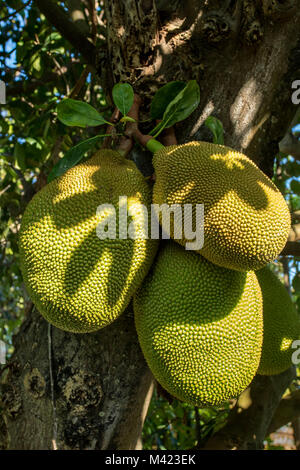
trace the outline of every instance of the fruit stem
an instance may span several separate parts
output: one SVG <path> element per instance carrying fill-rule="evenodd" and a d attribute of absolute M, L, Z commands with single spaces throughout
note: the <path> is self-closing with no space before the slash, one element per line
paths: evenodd
<path fill-rule="evenodd" d="M 113 125 L 111 126 L 108 125 L 106 128 L 106 134 L 109 134 L 109 136 L 104 139 L 102 146 L 102 148 L 110 148 L 112 139 L 111 136 L 114 131 L 114 127 Z M 118 122 L 120 115 L 120 110 L 119 112 L 118 108 L 115 108 L 111 117 L 109 120 L 112 124 L 116 124 Z"/>
<path fill-rule="evenodd" d="M 164 148 L 164 145 L 159 142 L 153 138 L 150 138 L 146 143 L 146 148 L 152 152 L 153 154 L 162 148 Z M 146 137 L 151 137 L 149 136 L 143 136 Z"/>

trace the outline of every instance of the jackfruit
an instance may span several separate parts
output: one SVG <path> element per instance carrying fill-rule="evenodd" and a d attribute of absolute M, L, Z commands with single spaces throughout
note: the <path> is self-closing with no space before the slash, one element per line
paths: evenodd
<path fill-rule="evenodd" d="M 284 286 L 273 272 L 267 267 L 255 272 L 261 288 L 263 300 L 263 314 L 264 330 L 262 352 L 258 373 L 262 375 L 271 375 L 278 374 L 289 368 L 292 364 L 292 355 L 294 351 L 292 344 L 294 340 L 300 339 L 300 323 L 298 314 L 288 293 Z"/>
<path fill-rule="evenodd" d="M 150 369 L 157 380 L 170 394 L 183 401 L 198 406 L 210 406 L 220 404 L 240 394 L 251 382 L 258 368 L 261 352 L 263 334 L 262 301 L 260 288 L 254 272 L 238 272 L 216 266 L 197 253 L 187 251 L 171 240 L 163 244 L 149 273 L 140 288 L 136 291 L 133 302 L 136 327 L 141 348 Z"/>
<path fill-rule="evenodd" d="M 185 204 L 192 204 L 194 214 L 189 222 L 195 231 L 195 204 L 204 204 L 204 246 L 197 251 L 211 262 L 220 266 L 240 271 L 255 270 L 259 269 L 278 256 L 286 243 L 290 228 L 290 212 L 282 195 L 270 179 L 246 156 L 225 146 L 203 142 L 190 142 L 183 145 L 164 147 L 154 153 L 153 162 L 156 178 L 153 191 L 153 203 L 158 204 L 178 204 L 183 211 Z M 171 213 L 170 235 L 174 239 L 174 229 L 181 230 L 176 219 Z M 187 238 L 184 233 L 175 240 L 184 246 L 192 238 Z M 167 233 L 169 227 L 165 227 L 160 212 L 160 222 Z"/>
<path fill-rule="evenodd" d="M 145 215 L 138 204 L 142 204 L 149 209 L 151 202 L 151 192 L 142 175 L 133 162 L 125 159 L 118 152 L 110 150 L 101 150 L 91 158 L 67 171 L 64 175 L 52 181 L 33 197 L 26 209 L 22 220 L 19 239 L 21 266 L 25 285 L 31 298 L 42 315 L 52 324 L 64 330 L 81 333 L 95 331 L 109 324 L 121 314 L 128 304 L 134 292 L 142 282 L 150 267 L 158 246 L 158 241 L 145 238 Z M 115 228 L 116 239 L 106 238 L 105 232 L 99 239 L 99 227 L 112 236 Z M 128 219 L 119 224 L 120 213 L 125 214 L 128 210 Z M 119 211 L 119 196 L 128 198 L 121 200 L 121 207 Z M 127 228 L 132 235 L 125 240 Z M 116 215 L 114 220 L 114 208 Z"/>

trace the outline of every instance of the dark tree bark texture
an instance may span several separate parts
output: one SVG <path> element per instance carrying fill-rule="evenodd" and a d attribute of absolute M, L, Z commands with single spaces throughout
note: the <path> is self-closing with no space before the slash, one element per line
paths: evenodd
<path fill-rule="evenodd" d="M 176 132 L 179 143 L 194 140 L 211 140 L 210 132 L 203 124 L 208 115 L 214 115 L 222 121 L 225 131 L 225 144 L 245 153 L 256 162 L 265 173 L 271 176 L 278 145 L 295 113 L 295 107 L 291 101 L 291 83 L 300 76 L 300 1 L 243 0 L 231 1 L 220 0 L 173 2 L 162 0 L 111 0 L 105 2 L 107 38 L 107 47 L 94 50 L 91 42 L 84 41 L 78 48 L 77 28 L 69 20 L 65 33 L 67 38 L 95 68 L 109 96 L 114 82 L 125 81 L 131 83 L 142 99 L 142 117 L 148 117 L 150 99 L 158 88 L 169 81 L 197 79 L 201 92 L 201 104 L 188 120 L 177 126 Z M 138 345 L 131 312 L 123 314 L 117 322 L 95 334 L 77 335 L 66 333 L 49 326 L 34 310 L 28 316 L 15 340 L 15 352 L 1 379 L 1 390 L 3 414 L 0 423 L 0 446 L 11 449 L 75 449 L 128 449 L 141 448 L 140 434 L 152 389 L 152 379 Z M 232 410 L 227 425 L 206 443 L 206 448 L 247 449 L 261 448 L 282 395 L 294 376 L 292 369 L 275 377 L 256 377 Z M 64 34 L 64 18 L 56 8 L 53 16 L 52 0 L 35 1 L 48 20 Z M 145 159 L 149 162 L 151 157 L 144 151 L 134 149 L 132 156 L 142 168 Z"/>

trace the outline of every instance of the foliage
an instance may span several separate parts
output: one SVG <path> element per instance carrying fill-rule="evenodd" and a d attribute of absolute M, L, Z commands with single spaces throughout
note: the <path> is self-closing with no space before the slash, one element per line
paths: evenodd
<path fill-rule="evenodd" d="M 189 116 L 198 105 L 200 97 L 198 84 L 194 80 L 182 85 L 183 82 L 171 82 L 171 85 L 180 83 L 182 87 L 175 92 L 174 87 L 168 87 L 168 84 L 161 88 L 155 95 L 151 104 L 150 113 L 153 108 L 152 104 L 157 102 L 157 96 L 163 95 L 163 101 L 165 109 L 160 109 L 163 113 L 161 122 L 153 129 L 152 133 L 156 132 L 155 136 L 159 135 L 165 127 L 169 127 Z M 120 128 L 115 123 L 107 122 L 101 114 L 94 108 L 85 102 L 67 98 L 61 101 L 57 107 L 57 118 L 64 124 L 68 126 L 88 127 L 89 126 L 96 127 L 102 124 L 107 124 L 111 127 L 124 131 L 124 125 Z M 113 136 L 113 134 L 102 134 L 81 142 L 69 150 L 65 156 L 58 162 L 54 166 L 48 178 L 48 182 L 54 178 L 61 175 L 68 169 L 80 162 L 87 150 L 93 148 L 100 138 L 108 136 Z M 113 87 L 112 94 L 114 103 L 123 116 L 117 124 L 124 123 L 128 121 L 134 122 L 134 119 L 127 115 L 132 107 L 134 99 L 134 91 L 130 84 L 124 83 L 118 83 Z M 124 135 L 124 133 L 119 133 L 115 132 L 114 136 Z"/>
<path fill-rule="evenodd" d="M 223 126 L 220 120 L 219 120 L 213 116 L 210 116 L 206 119 L 205 124 L 211 131 L 213 135 L 213 143 L 223 145 L 224 143 L 224 133 Z"/>
<path fill-rule="evenodd" d="M 20 0 L 7 0 L 1 3 L 0 22 L 0 80 L 5 82 L 7 89 L 7 105 L 0 105 L 0 256 L 1 276 L 0 299 L 1 304 L 0 323 L 0 339 L 6 343 L 8 356 L 12 353 L 12 334 L 16 332 L 23 318 L 28 299 L 24 291 L 20 272 L 17 239 L 21 216 L 26 205 L 34 193 L 44 184 L 48 177 L 54 178 L 79 161 L 102 143 L 105 133 L 96 128 L 109 120 L 113 106 L 107 102 L 103 89 L 95 73 L 90 73 L 80 55 L 46 20 L 33 3 L 22 9 L 27 2 Z M 185 449 L 192 448 L 224 424 L 228 410 L 228 405 L 223 409 L 197 409 L 176 400 L 171 404 L 155 393 L 153 397 L 143 433 L 145 449 Z M 187 117 L 199 104 L 199 87 L 194 80 L 187 84 L 183 82 L 172 82 L 159 89 L 151 104 L 150 117 L 153 121 L 163 120 L 153 128 L 151 134 L 157 136 L 164 129 Z M 286 155 L 277 154 L 273 179 L 286 198 L 292 211 L 300 210 L 300 163 Z M 121 110 L 124 124 L 133 99 L 133 92 L 129 84 L 118 84 L 113 91 L 114 104 Z M 88 116 L 95 121 L 71 121 L 61 115 L 60 111 L 67 97 L 89 110 Z M 300 257 L 288 259 L 288 264 L 295 303 L 300 306 Z M 214 141 L 222 143 L 223 133 L 222 124 L 215 118 L 209 118 L 205 123 L 212 132 Z M 283 270 L 281 264 L 276 263 L 275 268 L 282 278 Z M 12 17 L 4 19 L 15 10 L 21 10 Z M 57 2 L 63 6 L 65 2 Z"/>
<path fill-rule="evenodd" d="M 225 404 L 225 407 L 198 408 L 175 399 L 170 403 L 155 391 L 153 395 L 143 430 L 143 435 L 144 449 L 149 450 L 180 450 L 191 449 L 200 444 L 204 444 L 211 434 L 221 428 L 226 422 L 229 410 L 229 404 Z"/>
<path fill-rule="evenodd" d="M 6 84 L 7 104 L 1 105 L 0 122 L 0 251 L 1 278 L 0 299 L 1 303 L 0 338 L 6 342 L 8 353 L 12 353 L 11 342 L 11 334 L 19 325 L 28 299 L 23 290 L 18 258 L 17 236 L 21 215 L 30 198 L 39 187 L 62 152 L 66 152 L 81 140 L 96 135 L 92 129 L 69 128 L 56 120 L 56 103 L 70 93 L 85 70 L 85 66 L 80 57 L 67 41 L 61 37 L 33 4 L 9 19 L 1 22 L 0 35 L 0 79 Z M 92 106 L 97 103 L 97 108 L 105 113 L 107 106 L 101 87 L 96 77 L 90 75 L 79 93 L 80 98 L 86 98 Z M 5 17 L 23 6 L 23 2 L 15 0 L 5 2 L 1 9 L 0 18 Z"/>

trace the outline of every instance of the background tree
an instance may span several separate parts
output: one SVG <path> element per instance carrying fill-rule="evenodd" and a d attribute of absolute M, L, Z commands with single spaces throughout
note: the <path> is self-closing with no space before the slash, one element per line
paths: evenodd
<path fill-rule="evenodd" d="M 7 105 L 1 105 L 0 128 L 1 187 L 0 192 L 1 266 L 2 270 L 0 336 L 7 344 L 8 364 L 1 367 L 0 410 L 0 449 L 128 449 L 141 448 L 141 433 L 153 389 L 153 380 L 139 348 L 130 309 L 110 326 L 94 334 L 76 335 L 64 332 L 48 325 L 36 311 L 24 291 L 18 263 L 17 235 L 23 210 L 33 195 L 43 186 L 52 167 L 67 150 L 81 140 L 97 134 L 99 129 L 68 128 L 56 119 L 56 104 L 65 96 L 87 101 L 109 118 L 113 110 L 111 93 L 114 83 L 129 82 L 142 99 L 141 114 L 142 130 L 147 133 L 150 101 L 158 88 L 172 80 L 198 80 L 201 92 L 201 104 L 189 119 L 175 127 L 179 143 L 191 140 L 212 140 L 211 132 L 202 124 L 211 114 L 223 122 L 225 144 L 245 153 L 269 176 L 274 178 L 289 203 L 295 223 L 288 242 L 275 268 L 285 279 L 287 288 L 292 278 L 291 294 L 298 306 L 300 297 L 299 250 L 300 170 L 300 153 L 297 138 L 286 132 L 292 120 L 297 124 L 296 108 L 291 99 L 293 82 L 300 78 L 300 1 L 207 1 L 169 2 L 162 0 L 112 0 L 107 2 L 91 0 L 36 0 L 30 1 L 8 0 L 3 2 L 0 13 L 1 78 L 7 85 Z M 293 420 L 296 434 L 299 429 L 300 393 L 295 376 L 295 369 L 291 369 L 277 376 L 266 377 L 258 376 L 238 400 L 220 408 L 198 410 L 174 400 L 170 406 L 162 395 L 154 397 L 144 429 L 144 447 L 149 448 L 214 448 L 247 449 L 262 448 L 267 434 Z M 147 176 L 151 173 L 151 155 L 137 145 L 130 154 Z M 11 335 L 19 328 L 13 343 Z"/>

